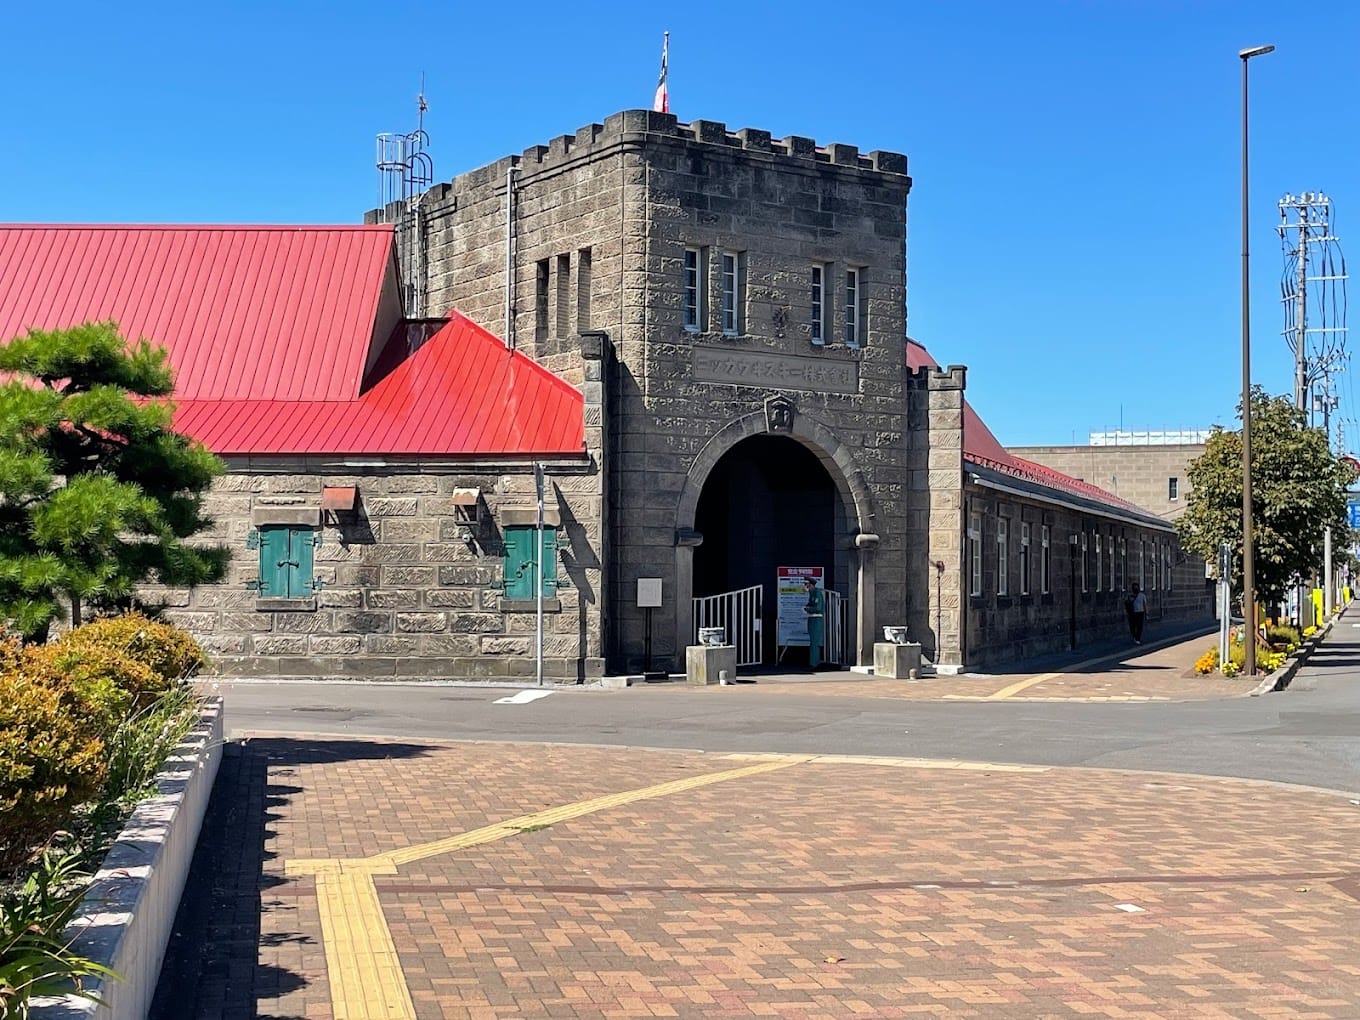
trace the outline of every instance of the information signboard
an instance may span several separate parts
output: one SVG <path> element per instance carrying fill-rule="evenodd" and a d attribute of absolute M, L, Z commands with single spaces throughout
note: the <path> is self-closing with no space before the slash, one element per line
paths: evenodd
<path fill-rule="evenodd" d="M 1360 501 L 1352 501 L 1348 503 L 1348 522 L 1351 528 L 1360 528 Z"/>
<path fill-rule="evenodd" d="M 809 643 L 808 618 L 805 610 L 808 600 L 806 579 L 810 577 L 815 581 L 817 588 L 824 590 L 824 567 L 778 567 L 776 592 L 777 612 L 777 645 L 782 648 L 794 646 L 808 647 Z"/>

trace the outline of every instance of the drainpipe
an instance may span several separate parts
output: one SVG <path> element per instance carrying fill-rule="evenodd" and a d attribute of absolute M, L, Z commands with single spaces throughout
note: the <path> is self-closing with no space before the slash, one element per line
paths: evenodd
<path fill-rule="evenodd" d="M 514 241 L 515 207 L 514 175 L 518 167 L 513 164 L 507 166 L 506 177 L 505 267 L 505 343 L 508 349 L 513 351 L 516 346 L 514 289 Z"/>

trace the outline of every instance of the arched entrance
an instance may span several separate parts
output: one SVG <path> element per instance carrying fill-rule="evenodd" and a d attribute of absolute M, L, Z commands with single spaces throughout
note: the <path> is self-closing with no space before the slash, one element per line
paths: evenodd
<path fill-rule="evenodd" d="M 786 435 L 764 434 L 742 439 L 720 457 L 704 481 L 695 512 L 695 529 L 703 536 L 701 545 L 693 550 L 693 595 L 703 597 L 758 585 L 764 586 L 762 625 L 762 659 L 767 664 L 775 664 L 777 604 L 775 581 L 778 566 L 823 568 L 826 588 L 843 593 L 852 590 L 851 565 L 847 550 L 848 518 L 842 495 L 823 461 L 806 445 Z M 808 661 L 805 647 L 786 651 L 782 665 L 803 665 Z"/>

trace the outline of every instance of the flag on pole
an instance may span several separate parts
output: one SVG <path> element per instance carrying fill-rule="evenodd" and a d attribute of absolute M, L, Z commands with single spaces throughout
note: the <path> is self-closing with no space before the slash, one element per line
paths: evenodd
<path fill-rule="evenodd" d="M 668 48 L 669 32 L 665 32 L 664 37 L 660 72 L 653 103 L 653 108 L 655 112 L 669 113 L 669 101 L 667 77 L 668 69 Z"/>

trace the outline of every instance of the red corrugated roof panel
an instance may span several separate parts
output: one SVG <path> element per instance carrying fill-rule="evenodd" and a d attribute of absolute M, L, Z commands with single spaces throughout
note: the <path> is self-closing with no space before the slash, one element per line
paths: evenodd
<path fill-rule="evenodd" d="M 221 455 L 384 455 L 437 456 L 498 455 L 581 455 L 584 451 L 583 397 L 577 390 L 461 315 L 454 314 L 447 325 L 358 399 L 350 401 L 180 400 L 175 425 Z"/>
<path fill-rule="evenodd" d="M 0 341 L 34 328 L 58 329 L 97 319 L 116 319 L 127 336 L 146 338 L 169 349 L 180 399 L 346 400 L 358 397 L 383 285 L 392 259 L 391 226 L 84 226 L 0 225 Z"/>
<path fill-rule="evenodd" d="M 964 407 L 963 452 L 967 460 L 1056 490 L 1105 503 L 1111 506 L 1147 514 L 1145 510 L 1099 487 L 1038 464 L 1013 455 L 1002 445 L 965 398 Z M 914 370 L 938 364 L 924 347 L 913 340 L 908 340 L 906 354 L 907 366 Z"/>

